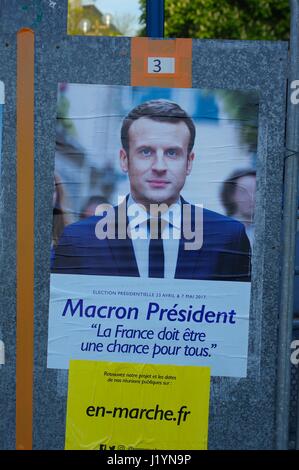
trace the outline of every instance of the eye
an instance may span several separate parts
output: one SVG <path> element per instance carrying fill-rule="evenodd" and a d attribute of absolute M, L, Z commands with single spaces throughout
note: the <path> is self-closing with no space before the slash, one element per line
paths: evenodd
<path fill-rule="evenodd" d="M 175 158 L 178 154 L 178 153 L 177 149 L 173 148 L 168 149 L 166 151 L 166 155 L 173 158 L 174 156 Z"/>
<path fill-rule="evenodd" d="M 145 157 L 150 157 L 152 154 L 152 149 L 149 147 L 145 147 L 140 150 L 140 154 Z"/>

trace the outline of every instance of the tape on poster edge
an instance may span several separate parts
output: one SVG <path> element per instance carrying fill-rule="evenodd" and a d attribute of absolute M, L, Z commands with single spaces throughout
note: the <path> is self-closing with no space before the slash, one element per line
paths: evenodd
<path fill-rule="evenodd" d="M 0 366 L 5 364 L 5 346 L 3 341 L 1 339 L 0 341 Z"/>
<path fill-rule="evenodd" d="M 5 102 L 5 89 L 4 82 L 0 81 L 0 105 L 4 104 Z"/>

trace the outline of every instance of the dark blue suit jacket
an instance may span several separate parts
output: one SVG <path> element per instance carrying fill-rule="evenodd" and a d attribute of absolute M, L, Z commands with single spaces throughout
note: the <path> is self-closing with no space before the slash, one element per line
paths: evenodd
<path fill-rule="evenodd" d="M 237 281 L 250 281 L 250 245 L 243 225 L 238 221 L 203 208 L 203 244 L 200 249 L 187 251 L 184 248 L 185 241 L 190 242 L 182 237 L 179 242 L 179 249 L 175 274 L 175 278 L 182 279 Z M 51 271 L 54 273 L 138 277 L 139 273 L 132 242 L 129 237 L 124 240 L 118 239 L 109 239 L 99 240 L 95 234 L 95 227 L 101 217 L 93 216 L 66 227 L 56 249 Z M 191 214 L 194 214 L 195 207 L 191 205 Z M 194 219 L 191 215 L 191 225 Z M 114 207 L 116 214 L 118 209 Z"/>

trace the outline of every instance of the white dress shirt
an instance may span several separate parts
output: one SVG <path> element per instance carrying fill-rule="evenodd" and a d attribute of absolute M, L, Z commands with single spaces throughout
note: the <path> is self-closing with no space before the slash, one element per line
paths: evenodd
<path fill-rule="evenodd" d="M 152 216 L 133 200 L 130 194 L 127 205 L 127 212 L 133 247 L 140 277 L 148 278 L 149 262 L 149 254 L 150 234 L 148 228 L 148 221 Z M 174 279 L 175 274 L 179 248 L 179 243 L 181 232 L 181 200 L 171 205 L 166 212 L 161 214 L 162 226 L 162 233 L 164 256 L 164 278 Z"/>

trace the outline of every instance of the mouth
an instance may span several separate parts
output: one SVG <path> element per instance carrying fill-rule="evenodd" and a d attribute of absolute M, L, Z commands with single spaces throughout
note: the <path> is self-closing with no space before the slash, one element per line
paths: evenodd
<path fill-rule="evenodd" d="M 147 181 L 152 188 L 164 188 L 171 183 L 167 180 L 156 179 L 152 179 Z"/>

